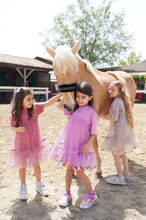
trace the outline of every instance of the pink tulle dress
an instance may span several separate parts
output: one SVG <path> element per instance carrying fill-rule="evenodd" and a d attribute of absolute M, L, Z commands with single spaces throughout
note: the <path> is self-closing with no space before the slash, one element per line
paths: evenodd
<path fill-rule="evenodd" d="M 125 110 L 125 108 L 124 103 L 122 99 L 118 97 L 119 98 L 115 98 L 111 105 L 109 112 L 111 117 L 117 121 L 110 122 L 108 133 L 105 139 L 101 145 L 101 148 L 105 150 L 109 151 L 114 155 L 119 155 L 132 152 L 137 146 L 137 145 L 133 131 L 130 130 L 130 128 Z"/>
<path fill-rule="evenodd" d="M 92 134 L 97 135 L 98 114 L 96 112 L 92 107 L 88 106 L 84 107 L 79 107 L 76 111 L 71 114 L 69 113 L 64 109 L 64 114 L 70 117 L 70 118 L 65 127 L 61 131 L 57 140 L 49 155 L 50 159 L 55 160 L 65 166 L 69 169 L 81 170 L 81 169 L 85 168 L 89 170 L 92 170 L 98 166 L 97 163 L 93 150 L 92 146 L 91 144 L 90 151 L 87 155 L 82 152 L 82 148 L 88 141 L 91 133 Z"/>
<path fill-rule="evenodd" d="M 40 127 L 38 119 L 38 115 L 44 112 L 44 104 L 35 104 L 33 114 L 33 116 L 29 121 L 28 116 L 28 110 L 23 110 L 21 111 L 21 115 L 22 123 L 18 126 L 25 126 L 27 131 L 23 133 L 19 132 L 15 132 L 13 137 L 11 149 L 7 159 L 6 165 L 8 165 L 17 168 L 24 168 L 38 164 L 41 162 L 47 162 L 47 160 L 51 146 L 43 135 Z M 10 116 L 11 126 L 15 126 L 17 124 L 13 121 L 12 120 L 12 116 Z"/>

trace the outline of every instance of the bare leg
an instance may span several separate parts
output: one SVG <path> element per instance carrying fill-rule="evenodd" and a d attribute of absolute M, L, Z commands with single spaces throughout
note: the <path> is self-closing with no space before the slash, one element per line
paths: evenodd
<path fill-rule="evenodd" d="M 66 186 L 66 191 L 70 191 L 72 179 L 72 174 L 73 176 L 74 170 L 72 169 L 66 169 L 66 174 L 65 178 Z"/>
<path fill-rule="evenodd" d="M 36 165 L 33 167 L 34 169 L 35 176 L 37 181 L 41 181 L 41 170 L 40 165 Z"/>
<path fill-rule="evenodd" d="M 95 137 L 92 144 L 93 146 L 93 148 L 95 155 L 98 165 L 97 169 L 96 170 L 96 177 L 99 178 L 101 177 L 102 170 L 101 169 L 101 159 L 99 155 L 98 148 L 98 146 L 97 137 Z"/>
<path fill-rule="evenodd" d="M 84 171 L 84 169 L 80 170 L 78 170 L 76 171 L 76 175 L 80 178 L 87 191 L 87 193 L 92 194 L 93 192 L 90 180 L 89 179 L 85 174 Z"/>
<path fill-rule="evenodd" d="M 126 155 L 127 154 L 122 154 L 121 156 L 123 164 L 124 171 L 124 175 L 127 175 L 125 176 L 129 175 L 129 168 L 128 163 L 128 159 Z"/>
<path fill-rule="evenodd" d="M 26 184 L 26 168 L 20 168 L 19 171 L 19 175 L 21 184 Z"/>
<path fill-rule="evenodd" d="M 117 173 L 120 178 L 123 177 L 122 168 L 121 161 L 121 157 L 120 159 L 119 155 L 113 155 L 116 167 L 117 171 Z"/>

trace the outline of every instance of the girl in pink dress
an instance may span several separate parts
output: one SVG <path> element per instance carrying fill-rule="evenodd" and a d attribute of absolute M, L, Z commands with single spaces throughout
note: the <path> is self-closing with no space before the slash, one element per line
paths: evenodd
<path fill-rule="evenodd" d="M 97 167 L 97 161 L 96 161 L 92 147 L 92 143 L 97 133 L 98 114 L 92 106 L 92 99 L 93 95 L 92 92 L 92 88 L 90 84 L 85 82 L 83 82 L 78 85 L 76 90 L 75 95 L 77 106 L 76 110 L 72 113 L 68 113 L 63 107 L 63 99 L 58 105 L 59 109 L 64 109 L 64 114 L 70 117 L 69 121 L 60 133 L 57 141 L 56 142 L 49 155 L 50 158 L 57 161 L 62 163 L 62 165 L 67 167 L 66 174 L 66 190 L 62 197 L 62 198 L 59 202 L 59 206 L 68 206 L 68 203 L 72 198 L 70 190 L 73 172 L 76 170 L 76 174 L 81 180 L 87 190 L 87 194 L 84 200 L 80 205 L 80 209 L 87 209 L 91 207 L 98 199 L 96 194 L 93 190 L 89 179 L 84 172 L 84 169 L 92 170 Z"/>
<path fill-rule="evenodd" d="M 28 88 L 24 87 L 19 90 L 16 94 L 14 98 L 14 105 L 12 110 L 12 114 L 10 117 L 11 124 L 11 128 L 15 133 L 12 142 L 12 146 L 6 162 L 7 165 L 12 166 L 19 169 L 19 175 L 21 184 L 20 187 L 20 200 L 27 200 L 26 175 L 26 168 L 31 166 L 34 168 L 34 172 L 36 177 L 36 190 L 43 196 L 47 196 L 48 194 L 44 184 L 41 180 L 41 173 L 40 162 L 46 162 L 51 147 L 46 139 L 43 135 L 38 121 L 38 115 L 44 112 L 44 108 L 49 106 L 55 103 L 62 95 L 60 94 L 45 102 L 44 103 L 34 104 L 34 97 L 32 91 Z"/>

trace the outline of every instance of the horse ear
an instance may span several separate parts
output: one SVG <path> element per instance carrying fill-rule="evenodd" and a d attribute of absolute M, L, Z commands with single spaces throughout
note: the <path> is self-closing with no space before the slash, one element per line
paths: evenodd
<path fill-rule="evenodd" d="M 52 57 L 53 59 L 55 56 L 55 51 L 50 47 L 46 45 L 45 46 L 46 50 Z"/>
<path fill-rule="evenodd" d="M 76 54 L 79 50 L 81 46 L 81 37 L 75 44 L 73 47 L 72 49 L 71 47 L 71 51 L 75 56 Z"/>

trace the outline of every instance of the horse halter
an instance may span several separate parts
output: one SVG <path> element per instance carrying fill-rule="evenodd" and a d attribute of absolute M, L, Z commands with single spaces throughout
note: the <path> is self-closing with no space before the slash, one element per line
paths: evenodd
<path fill-rule="evenodd" d="M 78 83 L 74 83 L 70 84 L 67 84 L 59 85 L 60 92 L 71 92 L 76 90 L 77 84 Z"/>

